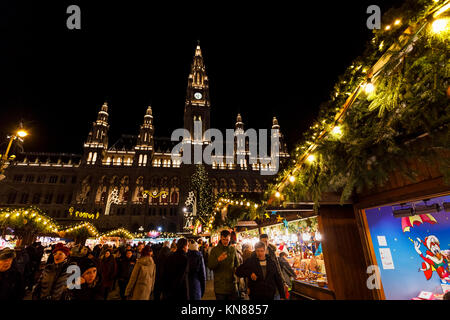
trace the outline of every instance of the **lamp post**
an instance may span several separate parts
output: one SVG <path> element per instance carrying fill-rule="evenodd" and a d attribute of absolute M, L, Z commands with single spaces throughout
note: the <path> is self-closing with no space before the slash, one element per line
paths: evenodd
<path fill-rule="evenodd" d="M 14 140 L 19 139 L 22 143 L 23 141 L 22 139 L 28 135 L 28 133 L 22 128 L 22 124 L 20 124 L 20 127 L 18 131 L 10 136 L 9 138 L 10 138 L 7 148 L 5 152 L 1 157 L 0 162 L 0 172 L 1 176 L 0 179 L 1 181 L 4 177 L 3 173 L 4 173 L 5 168 L 5 164 L 8 159 L 8 155 L 11 147 Z"/>

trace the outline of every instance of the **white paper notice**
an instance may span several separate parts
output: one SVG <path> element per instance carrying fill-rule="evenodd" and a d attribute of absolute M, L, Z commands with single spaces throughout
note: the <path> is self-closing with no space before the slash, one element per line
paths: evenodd
<path fill-rule="evenodd" d="M 390 248 L 379 248 L 383 269 L 395 269 L 394 266 L 391 253 Z"/>
<path fill-rule="evenodd" d="M 387 244 L 386 237 L 384 236 L 377 236 L 379 246 L 387 246 Z"/>

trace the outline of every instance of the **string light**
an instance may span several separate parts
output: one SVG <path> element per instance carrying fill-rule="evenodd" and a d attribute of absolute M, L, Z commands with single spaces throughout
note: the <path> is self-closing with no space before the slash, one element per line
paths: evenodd
<path fill-rule="evenodd" d="M 375 88 L 371 81 L 369 79 L 368 82 L 365 84 L 364 89 L 365 93 L 368 94 L 372 94 L 370 93 L 374 92 Z"/>
<path fill-rule="evenodd" d="M 342 135 L 342 131 L 340 127 L 341 126 L 336 126 L 332 129 L 332 133 L 335 135 Z"/>
<path fill-rule="evenodd" d="M 281 195 L 280 192 L 277 191 L 275 194 L 275 197 L 280 198 Z"/>
<path fill-rule="evenodd" d="M 434 33 L 439 33 L 445 30 L 447 26 L 448 21 L 445 19 L 436 19 L 432 24 L 432 29 Z"/>
<path fill-rule="evenodd" d="M 289 178 L 289 180 L 291 183 L 295 182 L 295 177 L 291 175 Z"/>
<path fill-rule="evenodd" d="M 309 163 L 313 163 L 316 159 L 315 155 L 312 154 L 307 157 L 307 160 Z"/>
<path fill-rule="evenodd" d="M 391 28 L 391 26 L 389 25 L 385 27 L 385 30 L 390 30 Z"/>
<path fill-rule="evenodd" d="M 394 25 L 399 25 L 401 22 L 400 18 L 399 20 L 398 18 L 396 21 L 395 19 Z"/>

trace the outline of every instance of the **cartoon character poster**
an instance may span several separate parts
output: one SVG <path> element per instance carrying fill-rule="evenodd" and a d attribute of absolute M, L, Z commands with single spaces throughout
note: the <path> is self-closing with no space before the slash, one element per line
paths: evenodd
<path fill-rule="evenodd" d="M 399 206 L 388 206 L 365 210 L 374 250 L 380 270 L 382 284 L 385 292 L 386 299 L 395 299 L 408 300 L 418 296 L 421 291 L 427 291 L 435 293 L 443 293 L 441 284 L 450 284 L 449 262 L 450 258 L 450 212 L 445 210 L 444 203 L 450 203 L 450 196 L 446 196 L 428 200 L 425 202 L 407 203 L 408 208 L 424 206 L 436 208 L 435 212 L 423 214 L 414 214 L 410 216 L 395 217 L 393 213 Z M 391 260 L 386 263 L 386 256 Z M 385 255 L 387 251 L 391 255 Z M 386 265 L 392 266 L 386 269 Z"/>

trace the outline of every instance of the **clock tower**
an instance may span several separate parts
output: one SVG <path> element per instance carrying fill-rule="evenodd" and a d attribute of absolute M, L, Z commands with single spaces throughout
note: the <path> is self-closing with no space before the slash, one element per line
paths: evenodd
<path fill-rule="evenodd" d="M 194 139 L 194 121 L 201 121 L 202 134 L 201 141 L 203 141 L 203 133 L 210 128 L 210 107 L 209 86 L 209 82 L 204 63 L 200 46 L 198 41 L 195 51 L 190 73 L 188 77 L 188 82 L 184 113 L 184 127 L 190 132 L 192 141 Z"/>

